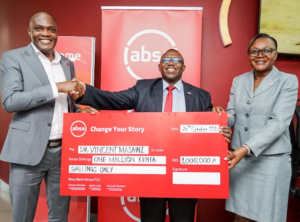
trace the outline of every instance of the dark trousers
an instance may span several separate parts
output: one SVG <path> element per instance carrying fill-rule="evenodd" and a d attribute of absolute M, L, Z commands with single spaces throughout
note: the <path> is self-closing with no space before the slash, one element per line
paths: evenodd
<path fill-rule="evenodd" d="M 170 222 L 194 222 L 195 208 L 198 199 L 171 198 L 140 198 L 140 204 L 141 222 L 164 222 L 166 217 L 166 202 L 168 202 L 170 219 Z"/>

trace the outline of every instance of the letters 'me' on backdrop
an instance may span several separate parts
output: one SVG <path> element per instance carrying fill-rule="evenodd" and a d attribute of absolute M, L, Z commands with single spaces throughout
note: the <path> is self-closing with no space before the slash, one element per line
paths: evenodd
<path fill-rule="evenodd" d="M 101 61 L 101 89 L 105 90 L 116 91 L 123 90 L 133 86 L 138 79 L 157 78 L 161 76 L 158 67 L 159 61 L 161 56 L 167 49 L 174 48 L 181 52 L 185 60 L 186 69 L 183 75 L 183 80 L 198 87 L 200 86 L 201 56 L 202 22 L 202 8 L 156 7 L 117 7 L 102 7 L 102 44 L 101 48 L 102 52 Z M 120 221 L 125 222 L 140 221 L 139 216 L 139 199 L 136 197 L 101 197 L 99 200 L 98 221 Z"/>
<path fill-rule="evenodd" d="M 94 85 L 94 71 L 95 49 L 95 38 L 91 37 L 62 36 L 59 35 L 57 44 L 55 50 L 66 57 L 74 63 L 76 74 L 77 77 L 81 79 L 85 82 L 91 85 Z M 87 197 L 79 197 L 73 196 L 71 198 L 69 218 L 69 221 L 85 221 L 87 212 Z M 40 195 L 37 208 L 35 217 L 34 222 L 48 221 L 48 210 L 45 187 L 44 183 L 41 187 Z"/>
<path fill-rule="evenodd" d="M 59 36 L 58 39 L 57 44 L 55 48 L 58 52 L 66 57 L 74 63 L 76 73 L 76 77 L 82 80 L 87 84 L 94 85 L 94 72 L 95 50 L 95 37 L 88 37 L 66 36 Z"/>

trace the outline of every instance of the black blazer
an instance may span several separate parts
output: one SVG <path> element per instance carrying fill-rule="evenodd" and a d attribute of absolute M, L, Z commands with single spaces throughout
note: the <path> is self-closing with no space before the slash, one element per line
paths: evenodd
<path fill-rule="evenodd" d="M 138 80 L 135 86 L 132 87 L 127 90 L 116 92 L 112 92 L 100 90 L 89 85 L 87 85 L 85 95 L 77 100 L 77 103 L 90 106 L 95 108 L 99 110 L 129 110 L 133 109 L 137 112 L 162 112 L 163 90 L 162 79 L 160 78 L 154 79 Z M 212 111 L 212 105 L 210 95 L 207 91 L 201 89 L 184 82 L 183 82 L 186 107 L 186 112 L 197 112 Z"/>

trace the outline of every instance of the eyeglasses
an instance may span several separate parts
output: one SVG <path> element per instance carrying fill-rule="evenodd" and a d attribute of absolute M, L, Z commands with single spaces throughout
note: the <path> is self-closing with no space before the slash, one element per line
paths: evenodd
<path fill-rule="evenodd" d="M 166 63 L 166 64 L 171 62 L 171 59 L 174 64 L 183 63 L 182 59 L 178 58 L 163 58 L 159 61 L 162 63 Z"/>
<path fill-rule="evenodd" d="M 260 53 L 264 56 L 270 56 L 274 50 L 275 52 L 276 50 L 277 49 L 268 48 L 264 48 L 266 49 L 258 50 L 259 49 L 249 50 L 248 52 L 249 56 L 254 57 L 258 56 L 260 52 L 262 52 Z"/>

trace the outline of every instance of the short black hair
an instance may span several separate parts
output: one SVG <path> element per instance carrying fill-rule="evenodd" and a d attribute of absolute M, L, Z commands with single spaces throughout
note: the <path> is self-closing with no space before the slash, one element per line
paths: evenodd
<path fill-rule="evenodd" d="M 266 38 L 270 39 L 274 42 L 275 48 L 277 51 L 278 43 L 277 45 L 277 40 L 269 35 L 265 33 L 261 33 L 252 38 L 248 46 L 248 52 L 250 48 L 257 39 L 262 38 Z"/>

